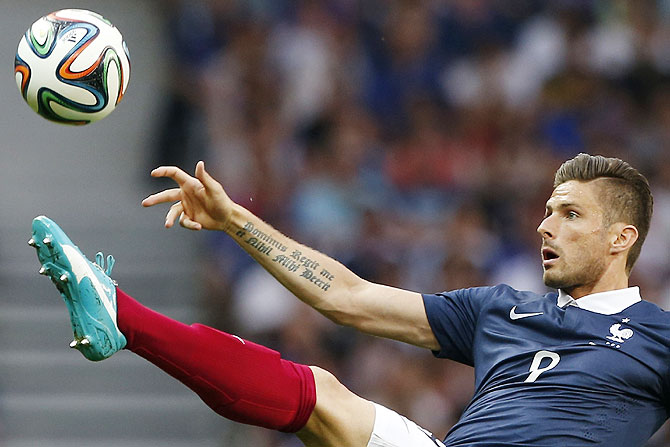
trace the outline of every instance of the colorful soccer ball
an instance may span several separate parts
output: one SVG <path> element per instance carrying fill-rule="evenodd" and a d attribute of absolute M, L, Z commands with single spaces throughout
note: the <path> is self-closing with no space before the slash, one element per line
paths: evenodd
<path fill-rule="evenodd" d="M 110 113 L 123 98 L 129 81 L 130 65 L 128 50 L 121 34 L 114 25 L 97 13 L 79 9 L 66 9 L 54 12 L 37 20 L 27 31 L 19 43 L 15 58 L 15 78 L 21 94 L 30 107 L 43 117 L 59 123 L 81 125 L 102 119 Z"/>

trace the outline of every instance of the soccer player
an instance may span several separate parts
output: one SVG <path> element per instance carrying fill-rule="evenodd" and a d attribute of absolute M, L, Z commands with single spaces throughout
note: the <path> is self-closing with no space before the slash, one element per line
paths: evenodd
<path fill-rule="evenodd" d="M 61 292 L 69 310 L 75 338 L 72 344 L 91 360 L 103 360 L 124 347 L 145 358 L 193 389 L 214 411 L 232 420 L 295 433 L 308 446 L 370 447 L 501 446 L 642 446 L 668 417 L 670 397 L 670 316 L 653 304 L 642 300 L 638 287 L 629 287 L 629 276 L 648 231 L 653 202 L 647 180 L 629 164 L 619 159 L 581 154 L 563 164 L 556 173 L 553 193 L 546 203 L 545 216 L 537 229 L 542 240 L 541 256 L 544 283 L 559 292 L 542 295 L 518 291 L 503 285 L 424 295 L 365 281 L 328 256 L 289 239 L 233 201 L 199 161 L 193 177 L 175 167 L 160 167 L 151 172 L 153 177 L 170 177 L 177 186 L 145 198 L 144 207 L 173 201 L 164 225 L 171 228 L 178 219 L 183 228 L 224 231 L 300 299 L 334 321 L 369 334 L 394 339 L 432 350 L 437 357 L 449 358 L 475 367 L 475 394 L 460 420 L 442 441 L 395 412 L 353 394 L 324 369 L 284 361 L 278 353 L 209 327 L 182 324 L 149 310 L 122 291 L 109 277 L 114 258 L 97 256 L 95 264 L 88 261 L 54 222 L 42 216 L 34 219 L 31 245 L 36 246 L 42 272 L 50 277 Z"/>

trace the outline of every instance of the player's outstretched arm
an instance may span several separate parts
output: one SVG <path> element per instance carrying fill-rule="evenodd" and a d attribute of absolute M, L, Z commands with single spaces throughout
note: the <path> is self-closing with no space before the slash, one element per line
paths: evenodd
<path fill-rule="evenodd" d="M 402 341 L 429 349 L 439 349 L 438 344 L 428 323 L 422 298 L 418 293 L 373 283 L 359 277 L 337 261 L 284 235 L 240 205 L 230 199 L 219 182 L 212 178 L 201 161 L 196 164 L 195 177 L 176 167 L 158 167 L 150 174 L 155 177 L 169 177 L 177 183 L 177 187 L 149 196 L 142 202 L 143 206 L 151 206 L 162 203 L 174 202 L 166 216 L 165 227 L 171 227 L 178 218 L 181 225 L 192 230 L 208 229 L 224 231 L 229 235 L 263 267 L 300 299 L 337 323 L 353 327 L 370 334 Z"/>

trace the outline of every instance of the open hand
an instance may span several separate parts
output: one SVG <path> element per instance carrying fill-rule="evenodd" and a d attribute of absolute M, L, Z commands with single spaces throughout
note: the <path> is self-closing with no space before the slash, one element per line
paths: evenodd
<path fill-rule="evenodd" d="M 207 229 L 214 230 L 224 230 L 232 214 L 234 203 L 225 192 L 223 188 L 205 169 L 204 161 L 199 161 L 196 165 L 194 178 L 176 166 L 162 166 L 155 169 L 151 172 L 151 177 L 168 177 L 175 181 L 179 187 L 165 190 L 149 196 L 142 201 L 142 206 L 149 207 L 161 203 L 174 202 L 166 215 L 165 228 L 171 228 L 177 218 L 182 227 L 193 230 Z"/>

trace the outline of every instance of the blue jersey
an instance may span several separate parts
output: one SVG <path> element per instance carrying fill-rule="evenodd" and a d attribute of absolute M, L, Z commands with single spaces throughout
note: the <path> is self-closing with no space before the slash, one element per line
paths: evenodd
<path fill-rule="evenodd" d="M 670 315 L 652 303 L 640 300 L 638 288 L 634 288 L 583 297 L 569 305 L 569 296 L 562 294 L 561 299 L 568 305 L 560 306 L 556 292 L 543 295 L 518 291 L 506 285 L 474 288 L 423 296 L 429 322 L 441 348 L 435 355 L 470 365 L 475 367 L 475 394 L 458 422 L 447 435 L 445 443 L 448 447 L 461 446 L 642 446 L 668 417 L 670 390 Z"/>

